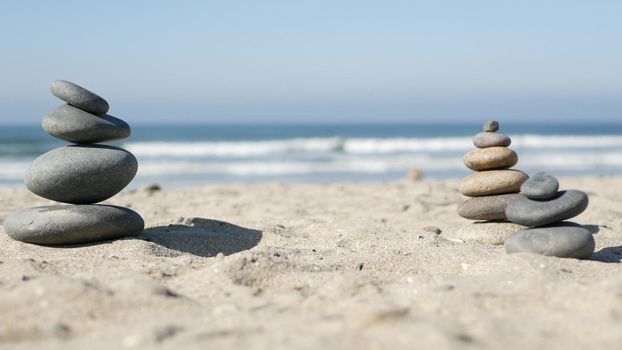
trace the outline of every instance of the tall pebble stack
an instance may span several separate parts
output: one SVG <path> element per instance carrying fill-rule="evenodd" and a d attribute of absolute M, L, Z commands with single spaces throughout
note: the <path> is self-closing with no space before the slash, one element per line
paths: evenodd
<path fill-rule="evenodd" d="M 28 208 L 9 215 L 4 222 L 5 231 L 13 239 L 29 243 L 48 245 L 81 244 L 138 235 L 143 231 L 144 221 L 139 214 L 127 208 L 94 204 L 108 199 L 117 194 L 131 182 L 138 169 L 137 160 L 131 153 L 123 149 L 98 143 L 127 138 L 131 132 L 130 126 L 122 120 L 106 114 L 110 106 L 103 98 L 69 81 L 58 80 L 51 83 L 51 93 L 67 103 L 54 110 L 44 117 L 42 124 L 43 130 L 52 136 L 74 144 L 52 150 L 35 159 L 25 175 L 25 186 L 32 192 L 44 198 L 73 205 L 56 205 Z"/>
<path fill-rule="evenodd" d="M 464 196 L 471 197 L 458 206 L 458 215 L 471 220 L 496 221 L 506 221 L 506 209 L 510 202 L 517 198 L 521 185 L 529 178 L 526 174 L 518 170 L 509 169 L 518 163 L 518 155 L 512 150 L 507 148 L 511 143 L 511 139 L 499 131 L 499 123 L 495 121 L 487 121 L 483 127 L 483 132 L 478 133 L 472 140 L 477 149 L 466 154 L 463 159 L 466 166 L 475 172 L 461 180 L 459 190 Z"/>

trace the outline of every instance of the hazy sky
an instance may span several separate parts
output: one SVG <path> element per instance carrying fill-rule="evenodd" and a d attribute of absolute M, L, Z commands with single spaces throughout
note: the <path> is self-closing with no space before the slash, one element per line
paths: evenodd
<path fill-rule="evenodd" d="M 622 1 L 464 1 L 320 0 L 244 1 L 0 1 L 0 117 L 3 122 L 38 123 L 44 114 L 60 103 L 47 90 L 52 79 L 71 80 L 105 97 L 111 105 L 110 113 L 131 122 L 218 122 L 222 123 L 265 122 L 407 122 L 449 120 L 470 121 L 493 117 L 512 121 L 622 120 Z"/>

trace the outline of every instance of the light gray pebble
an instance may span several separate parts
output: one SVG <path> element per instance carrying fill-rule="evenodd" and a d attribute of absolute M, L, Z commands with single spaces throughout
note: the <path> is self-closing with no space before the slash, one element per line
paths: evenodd
<path fill-rule="evenodd" d="M 473 139 L 473 145 L 479 148 L 498 147 L 508 147 L 511 143 L 511 139 L 506 135 L 502 133 L 494 132 L 482 132 L 475 135 Z"/>
<path fill-rule="evenodd" d="M 498 129 L 499 131 L 499 125 L 498 121 L 494 120 L 489 120 L 484 123 L 483 130 L 485 132 L 496 132 Z"/>
<path fill-rule="evenodd" d="M 92 114 L 70 105 L 62 105 L 45 116 L 42 123 L 43 130 L 54 137 L 70 142 L 79 144 L 86 143 L 94 143 L 103 142 L 121 139 L 128 137 L 131 133 L 130 126 L 124 121 L 107 114 L 103 114 L 99 116 Z"/>
<path fill-rule="evenodd" d="M 109 105 L 108 102 L 96 94 L 76 84 L 63 80 L 56 80 L 51 83 L 50 89 L 53 95 L 75 107 L 79 108 L 92 114 L 99 115 L 107 113 L 109 109 Z"/>

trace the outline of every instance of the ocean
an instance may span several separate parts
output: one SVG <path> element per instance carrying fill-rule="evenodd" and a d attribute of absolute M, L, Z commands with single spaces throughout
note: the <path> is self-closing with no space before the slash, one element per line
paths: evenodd
<path fill-rule="evenodd" d="M 155 183 L 168 187 L 182 187 L 212 183 L 277 181 L 294 182 L 374 181 L 403 179 L 412 169 L 417 169 L 428 179 L 460 178 L 471 172 L 462 165 L 462 155 L 473 149 L 472 137 L 481 130 L 481 124 L 444 124 L 413 125 L 150 125 L 134 125 L 131 138 L 111 144 L 128 149 L 139 159 L 139 171 L 130 188 Z M 512 147 L 520 157 L 516 168 L 526 172 L 547 171 L 557 176 L 597 176 L 622 175 L 622 124 L 521 124 L 501 123 L 501 131 L 512 138 Z M 30 162 L 44 152 L 66 144 L 45 134 L 39 126 L 2 126 L 0 130 L 0 186 L 9 187 L 22 186 L 24 174 Z"/>

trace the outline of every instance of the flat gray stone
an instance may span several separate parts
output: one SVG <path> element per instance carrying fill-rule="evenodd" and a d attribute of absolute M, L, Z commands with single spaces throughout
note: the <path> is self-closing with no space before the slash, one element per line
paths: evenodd
<path fill-rule="evenodd" d="M 466 242 L 476 242 L 486 244 L 499 245 L 503 245 L 505 241 L 511 234 L 524 229 L 524 227 L 512 223 L 487 221 L 482 221 L 478 222 L 473 222 L 463 226 L 453 233 L 449 232 L 442 234 L 453 240 L 460 240 Z"/>
<path fill-rule="evenodd" d="M 510 202 L 520 196 L 519 194 L 505 194 L 503 195 L 495 195 L 471 198 L 458 205 L 458 214 L 463 217 L 472 220 L 506 220 L 506 209 Z"/>
<path fill-rule="evenodd" d="M 51 83 L 50 89 L 53 95 L 75 107 L 79 108 L 92 114 L 99 115 L 107 113 L 109 109 L 109 103 L 101 97 L 80 86 L 70 82 L 62 80 L 56 80 Z"/>
<path fill-rule="evenodd" d="M 588 207 L 588 197 L 584 192 L 576 190 L 560 191 L 552 199 L 544 201 L 533 200 L 523 196 L 519 197 L 510 203 L 506 210 L 506 216 L 511 222 L 525 226 L 532 227 L 548 225 L 572 218 L 582 213 Z"/>
<path fill-rule="evenodd" d="M 498 147 L 508 147 L 511 143 L 511 139 L 503 133 L 495 132 L 482 132 L 475 135 L 473 139 L 473 145 L 479 148 Z"/>
<path fill-rule="evenodd" d="M 74 143 L 82 144 L 103 142 L 121 139 L 128 137 L 131 132 L 130 126 L 124 121 L 107 114 L 103 114 L 99 116 L 89 113 L 83 110 L 67 104 L 59 107 L 48 114 L 43 119 L 42 126 L 45 132 L 57 138 Z"/>
<path fill-rule="evenodd" d="M 119 192 L 131 182 L 137 172 L 138 166 L 136 158 L 129 152 L 120 148 L 103 145 L 72 145 L 52 150 L 35 159 L 26 173 L 25 184 L 30 191 L 42 197 L 61 202 L 76 204 L 90 204 L 106 200 Z"/>
<path fill-rule="evenodd" d="M 499 131 L 499 125 L 498 121 L 494 120 L 488 120 L 490 121 L 486 121 L 483 126 L 483 131 L 486 132 L 496 132 L 498 129 Z"/>
<path fill-rule="evenodd" d="M 559 188 L 559 184 L 556 178 L 549 174 L 544 172 L 538 172 L 522 184 L 520 190 L 523 195 L 530 199 L 543 200 L 549 199 L 555 196 Z"/>
<path fill-rule="evenodd" d="M 595 242 L 593 237 L 589 230 L 580 225 L 570 222 L 564 222 L 553 225 L 537 228 L 526 229 L 513 234 L 505 241 L 504 248 L 508 254 L 524 252 L 554 257 L 584 259 L 590 257 L 594 250 L 595 246 Z"/>
<path fill-rule="evenodd" d="M 144 227 L 144 221 L 139 214 L 129 209 L 120 207 L 103 205 L 53 205 L 30 208 L 13 213 L 6 218 L 3 225 L 5 230 L 10 237 L 16 240 L 29 243 L 47 245 L 80 244 L 140 235 Z"/>

